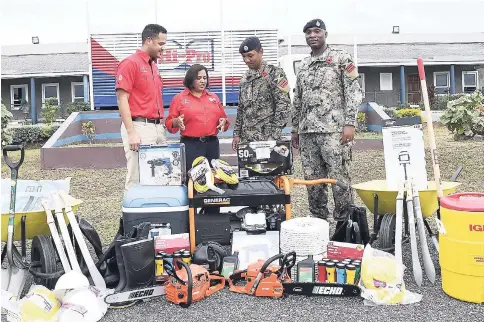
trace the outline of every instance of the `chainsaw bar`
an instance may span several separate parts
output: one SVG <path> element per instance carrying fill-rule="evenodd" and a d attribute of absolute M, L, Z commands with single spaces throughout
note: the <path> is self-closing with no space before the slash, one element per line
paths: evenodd
<path fill-rule="evenodd" d="M 104 301 L 108 304 L 115 304 L 130 301 L 135 301 L 144 299 L 154 297 L 160 296 L 165 294 L 165 286 L 157 286 L 141 289 L 137 289 L 124 292 L 111 294 L 105 297 Z"/>
<path fill-rule="evenodd" d="M 349 284 L 325 283 L 283 283 L 284 293 L 285 294 L 303 295 L 310 296 L 328 296 L 345 297 L 349 297 L 360 296 L 361 290 L 358 286 Z"/>

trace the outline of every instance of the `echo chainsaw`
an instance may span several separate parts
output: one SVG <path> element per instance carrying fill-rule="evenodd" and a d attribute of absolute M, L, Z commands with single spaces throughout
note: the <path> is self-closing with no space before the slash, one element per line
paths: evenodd
<path fill-rule="evenodd" d="M 176 271 L 171 263 L 172 262 L 165 262 L 164 267 L 170 277 L 165 287 L 166 299 L 171 302 L 179 305 L 184 308 L 188 308 L 193 302 L 197 302 L 208 296 L 209 296 L 223 289 L 225 285 L 225 277 L 214 272 L 210 274 L 204 267 L 194 264 L 188 265 L 186 262 L 178 261 L 175 263 L 183 266 L 184 267 Z"/>
<path fill-rule="evenodd" d="M 266 261 L 260 260 L 248 266 L 248 269 L 237 271 L 230 275 L 228 280 L 229 284 L 229 291 L 256 296 L 279 298 L 283 296 L 283 282 L 287 282 L 291 280 L 290 275 L 290 270 L 294 265 L 296 261 L 296 252 L 290 252 L 285 255 L 281 254 L 276 255 L 270 258 Z M 281 265 L 272 265 L 272 262 L 283 259 Z"/>
<path fill-rule="evenodd" d="M 111 294 L 105 297 L 104 301 L 108 304 L 116 304 L 125 302 L 136 301 L 166 295 L 166 299 L 187 309 L 193 302 L 199 301 L 208 296 L 222 289 L 225 285 L 225 278 L 215 272 L 211 274 L 202 266 L 194 264 L 188 265 L 184 262 L 178 260 L 175 264 L 179 270 L 176 270 L 171 262 L 166 261 L 163 264 L 165 272 L 170 277 L 168 281 L 161 285 L 140 289 L 136 289 L 118 293 Z"/>

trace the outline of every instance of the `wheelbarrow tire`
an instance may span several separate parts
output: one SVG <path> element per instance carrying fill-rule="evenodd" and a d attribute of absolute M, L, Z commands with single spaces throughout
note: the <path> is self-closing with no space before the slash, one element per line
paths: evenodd
<path fill-rule="evenodd" d="M 31 252 L 31 262 L 39 262 L 40 266 L 35 270 L 43 273 L 48 273 L 48 274 L 57 272 L 57 262 L 56 251 L 52 241 L 51 237 L 46 235 L 39 235 L 34 237 L 32 241 Z M 38 277 L 34 277 L 34 283 L 42 285 L 51 290 L 53 290 L 58 279 L 58 278 L 43 279 Z"/>
<path fill-rule="evenodd" d="M 384 215 L 383 214 L 383 218 L 381 222 L 379 233 L 379 241 L 380 249 L 389 252 L 394 253 L 395 239 L 396 215 L 394 214 L 388 213 Z"/>

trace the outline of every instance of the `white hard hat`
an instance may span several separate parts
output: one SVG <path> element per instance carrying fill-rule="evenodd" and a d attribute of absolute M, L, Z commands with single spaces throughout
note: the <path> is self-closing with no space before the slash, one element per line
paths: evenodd
<path fill-rule="evenodd" d="M 55 295 L 52 291 L 43 286 L 35 285 L 21 301 L 20 308 L 20 315 L 23 321 L 30 321 L 32 322 L 41 321 L 45 322 L 56 321 L 55 316 L 58 312 L 60 308 L 60 304 Z"/>
<path fill-rule="evenodd" d="M 67 273 L 61 276 L 55 285 L 54 292 L 58 300 L 62 302 L 64 298 L 65 294 L 71 290 L 85 288 L 89 287 L 90 283 L 87 277 L 81 273 L 73 270 L 72 270 Z"/>
<path fill-rule="evenodd" d="M 68 292 L 64 297 L 63 303 L 58 313 L 58 322 L 95 322 L 100 320 L 105 314 L 107 310 L 107 306 L 101 297 L 98 297 L 91 287 L 86 288 L 76 289 Z"/>

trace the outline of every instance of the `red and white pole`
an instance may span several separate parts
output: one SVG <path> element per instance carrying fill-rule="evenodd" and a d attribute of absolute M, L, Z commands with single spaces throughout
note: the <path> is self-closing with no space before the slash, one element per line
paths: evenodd
<path fill-rule="evenodd" d="M 425 117 L 427 125 L 429 135 L 429 139 L 431 151 L 432 162 L 435 180 L 439 201 L 443 196 L 443 194 L 440 179 L 440 170 L 437 151 L 436 146 L 435 136 L 433 126 L 428 94 L 425 73 L 423 59 L 419 57 L 417 61 L 418 65 L 419 76 L 421 84 L 422 94 L 424 102 L 425 110 Z"/>

